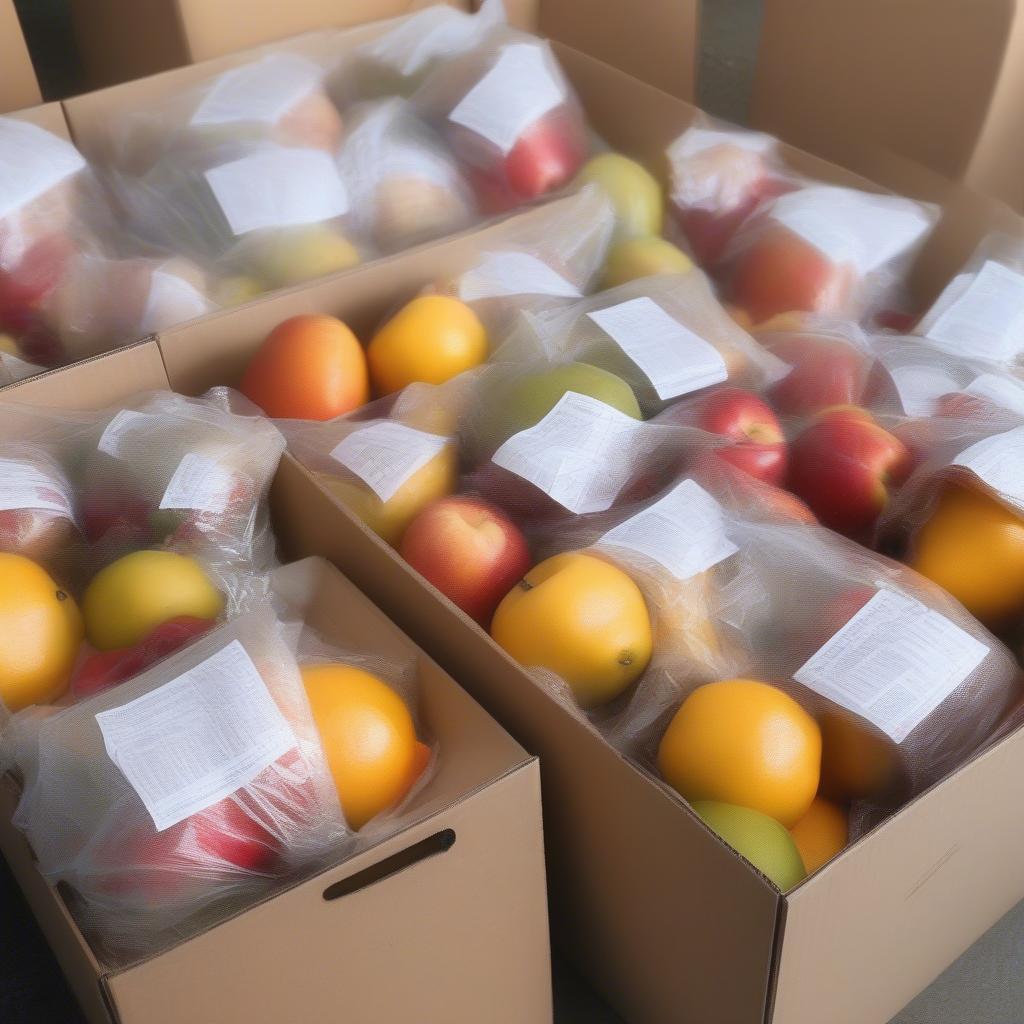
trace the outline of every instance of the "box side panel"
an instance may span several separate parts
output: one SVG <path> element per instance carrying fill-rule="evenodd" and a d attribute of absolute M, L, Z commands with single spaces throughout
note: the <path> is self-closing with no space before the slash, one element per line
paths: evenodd
<path fill-rule="evenodd" d="M 65 118 L 62 105 L 55 102 L 12 111 L 8 116 L 33 123 L 62 138 L 71 140 L 70 131 Z M 0 57 L 0 66 L 2 66 L 2 57 Z M 0 27 L 0 32 L 4 31 Z"/>
<path fill-rule="evenodd" d="M 1024 819 L 1016 811 L 1024 799 L 1024 735 L 1020 731 L 917 800 L 790 896 L 772 1024 L 822 1024 L 822 1007 L 827 1005 L 829 1024 L 884 1024 L 1024 895 Z"/>
<path fill-rule="evenodd" d="M 0 0 L 0 113 L 18 110 L 41 102 L 41 94 L 13 0 Z"/>

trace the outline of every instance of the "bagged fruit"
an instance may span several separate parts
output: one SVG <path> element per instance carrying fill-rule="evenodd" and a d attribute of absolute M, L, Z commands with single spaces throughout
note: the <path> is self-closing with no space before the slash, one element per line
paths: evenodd
<path fill-rule="evenodd" d="M 485 213 L 498 213 L 539 198 L 568 184 L 583 164 L 590 150 L 589 132 L 578 100 L 547 43 L 510 29 L 493 33 L 476 49 L 436 67 L 416 93 L 413 103 L 444 137 L 477 194 L 480 207 Z"/>
<path fill-rule="evenodd" d="M 696 122 L 674 141 L 667 151 L 670 175 L 670 198 L 672 214 L 700 266 L 713 268 L 720 262 L 733 236 L 742 223 L 763 204 L 797 186 L 795 176 L 785 168 L 778 150 L 778 140 L 767 134 L 747 130 L 716 121 L 701 114 Z"/>
<path fill-rule="evenodd" d="M 756 325 L 785 312 L 811 312 L 860 321 L 878 309 L 890 307 L 908 269 L 937 221 L 937 207 L 898 196 L 804 181 L 801 186 L 763 204 L 734 234 L 724 254 L 725 297 Z"/>

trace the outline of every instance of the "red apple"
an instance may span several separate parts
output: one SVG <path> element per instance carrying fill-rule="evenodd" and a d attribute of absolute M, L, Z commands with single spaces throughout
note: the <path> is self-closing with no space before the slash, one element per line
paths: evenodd
<path fill-rule="evenodd" d="M 865 410 L 855 407 L 839 407 L 822 412 L 792 443 L 788 484 L 791 490 L 805 500 L 823 524 L 856 540 L 869 541 L 878 519 L 888 500 L 890 486 L 897 486 L 905 480 L 912 467 L 911 453 L 903 442 L 882 428 Z"/>
<path fill-rule="evenodd" d="M 735 443 L 717 450 L 718 456 L 730 464 L 767 483 L 781 487 L 785 478 L 787 462 L 787 448 L 783 432 L 776 415 L 768 405 L 754 393 L 738 388 L 724 388 L 711 393 L 700 401 L 697 407 L 695 423 L 700 429 L 729 438 Z"/>
<path fill-rule="evenodd" d="M 853 344 L 840 338 L 810 333 L 782 333 L 758 337 L 769 351 L 791 367 L 790 372 L 772 386 L 768 394 L 773 405 L 784 415 L 807 416 L 833 406 L 854 404 L 859 401 L 871 363 L 870 358 Z"/>
<path fill-rule="evenodd" d="M 81 519 L 87 539 L 93 544 L 112 533 L 119 540 L 148 544 L 152 538 L 152 503 L 141 496 L 108 483 L 103 487 L 88 491 L 81 501 Z"/>
<path fill-rule="evenodd" d="M 504 171 L 510 188 L 520 200 L 533 200 L 568 183 L 581 167 L 587 156 L 588 142 L 585 131 L 574 108 L 558 108 L 543 117 L 523 133 L 505 159 Z"/>
<path fill-rule="evenodd" d="M 461 609 L 485 627 L 499 602 L 532 565 L 526 538 L 501 510 L 483 500 L 468 497 L 456 496 L 438 500 L 427 506 L 412 522 L 403 536 L 400 552 L 407 562 Z"/>

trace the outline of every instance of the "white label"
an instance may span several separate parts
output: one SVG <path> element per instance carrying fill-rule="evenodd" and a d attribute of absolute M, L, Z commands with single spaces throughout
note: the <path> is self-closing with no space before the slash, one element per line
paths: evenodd
<path fill-rule="evenodd" d="M 172 476 L 158 508 L 177 510 L 189 509 L 218 515 L 223 513 L 229 505 L 237 480 L 233 471 L 215 461 L 197 453 L 186 454 Z"/>
<path fill-rule="evenodd" d="M 154 333 L 206 314 L 213 308 L 209 301 L 189 282 L 177 274 L 157 269 L 152 275 L 146 303 L 140 324 L 140 332 L 144 335 Z"/>
<path fill-rule="evenodd" d="M 719 351 L 668 314 L 649 297 L 639 297 L 605 309 L 589 313 L 588 317 L 604 331 L 643 372 L 653 386 L 659 398 L 665 400 L 692 392 L 728 379 L 728 369 Z"/>
<path fill-rule="evenodd" d="M 13 118 L 0 118 L 0 220 L 8 216 L 86 166 L 84 159 L 71 143 L 58 137 L 36 125 Z"/>
<path fill-rule="evenodd" d="M 70 519 L 74 518 L 67 482 L 54 474 L 45 471 L 32 463 L 18 460 L 0 459 L 0 510 L 19 510 L 24 509 L 52 511 Z"/>
<path fill-rule="evenodd" d="M 332 158 L 321 150 L 276 147 L 205 171 L 205 177 L 233 233 L 238 236 L 260 229 L 318 223 L 343 215 L 348 210 L 348 200 L 345 188 Z"/>
<path fill-rule="evenodd" d="M 719 130 L 696 127 L 687 130 L 671 144 L 668 150 L 670 160 L 686 160 L 721 145 L 726 145 L 757 154 L 765 154 L 773 150 L 777 145 L 777 140 L 770 135 L 757 132 Z"/>
<path fill-rule="evenodd" d="M 922 365 L 912 365 L 890 368 L 888 372 L 894 384 L 904 411 L 909 416 L 929 416 L 934 413 L 937 400 L 944 395 L 959 391 L 959 384 L 950 374 L 938 367 Z"/>
<path fill-rule="evenodd" d="M 1018 428 L 983 439 L 959 454 L 950 464 L 969 469 L 991 488 L 1024 510 L 1024 426 Z"/>
<path fill-rule="evenodd" d="M 871 722 L 895 742 L 900 743 L 980 665 L 990 649 L 948 619 L 915 600 L 892 591 L 881 590 L 793 675 L 796 681 Z"/>
<path fill-rule="evenodd" d="M 692 480 L 684 480 L 662 499 L 609 531 L 598 542 L 597 546 L 622 548 L 640 553 L 661 565 L 678 579 L 684 581 L 711 568 L 737 552 L 739 548 L 727 537 L 721 507 L 715 499 Z"/>
<path fill-rule="evenodd" d="M 983 374 L 975 379 L 964 389 L 964 393 L 988 400 L 1003 408 L 1018 414 L 1024 416 L 1024 384 L 1018 381 L 989 374 Z"/>
<path fill-rule="evenodd" d="M 540 45 L 524 43 L 507 46 L 491 69 L 465 96 L 450 113 L 449 119 L 468 128 L 496 145 L 505 154 L 510 152 L 526 129 L 535 124 L 543 115 L 562 104 L 566 98 L 564 89 L 551 73 L 545 52 Z"/>
<path fill-rule="evenodd" d="M 645 425 L 599 400 L 570 391 L 565 393 L 554 408 L 538 424 L 511 437 L 493 454 L 493 463 L 532 483 L 564 507 L 578 515 L 609 509 L 634 471 L 636 459 L 643 447 L 640 440 Z"/>
<path fill-rule="evenodd" d="M 836 264 L 852 263 L 861 275 L 868 274 L 904 252 L 922 238 L 932 223 L 918 203 L 899 197 L 873 194 L 832 186 L 814 186 L 781 196 L 772 203 L 771 218 L 800 236 Z"/>
<path fill-rule="evenodd" d="M 126 438 L 140 430 L 144 433 L 150 432 L 151 439 L 155 445 L 159 436 L 156 425 L 159 417 L 130 410 L 122 410 L 116 414 L 106 427 L 98 442 L 98 450 L 119 459 L 124 457 Z"/>
<path fill-rule="evenodd" d="M 996 262 L 988 261 L 967 283 L 962 280 L 963 275 L 951 282 L 940 297 L 922 329 L 927 338 L 959 355 L 974 356 L 990 360 L 1010 361 L 1019 356 L 1024 348 L 1024 276 Z M 936 316 L 934 310 L 942 310 Z"/>
<path fill-rule="evenodd" d="M 580 298 L 582 293 L 543 261 L 527 253 L 509 251 L 484 254 L 479 264 L 463 274 L 459 282 L 459 298 L 468 302 L 503 296 L 538 295 L 567 298 Z"/>
<path fill-rule="evenodd" d="M 423 432 L 394 421 L 381 421 L 359 429 L 346 437 L 330 453 L 332 458 L 351 471 L 368 485 L 383 502 L 388 502 L 410 478 L 443 451 L 449 440 L 445 437 Z"/>
<path fill-rule="evenodd" d="M 206 94 L 193 115 L 191 125 L 199 127 L 244 122 L 274 124 L 298 103 L 317 88 L 322 78 L 322 71 L 316 64 L 304 58 L 289 54 L 267 55 L 261 60 L 227 72 L 219 77 Z"/>
<path fill-rule="evenodd" d="M 244 786 L 296 745 L 296 738 L 242 644 L 237 639 L 184 674 L 122 706 L 95 715 L 107 752 L 144 804 L 160 832 L 209 807 Z"/>

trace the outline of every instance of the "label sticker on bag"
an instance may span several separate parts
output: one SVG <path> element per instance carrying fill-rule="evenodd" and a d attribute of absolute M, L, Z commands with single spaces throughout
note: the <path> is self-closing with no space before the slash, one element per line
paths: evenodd
<path fill-rule="evenodd" d="M 213 308 L 207 299 L 188 281 L 176 274 L 157 269 L 151 276 L 150 286 L 139 329 L 143 335 L 154 333 L 206 314 Z"/>
<path fill-rule="evenodd" d="M 349 210 L 347 193 L 332 157 L 320 150 L 275 147 L 207 170 L 205 177 L 233 234 L 240 236 L 259 229 L 295 226 L 322 222 L 341 216 Z"/>
<path fill-rule="evenodd" d="M 31 123 L 12 118 L 0 117 L 0 219 L 7 217 L 85 167 L 86 161 L 72 144 Z"/>
<path fill-rule="evenodd" d="M 872 723 L 896 743 L 901 742 L 931 713 L 981 664 L 990 649 L 944 616 L 913 599 L 893 591 L 880 590 L 835 635 L 793 675 L 796 681 Z"/>
<path fill-rule="evenodd" d="M 527 295 L 540 295 L 564 298 L 580 298 L 582 294 L 578 288 L 566 280 L 546 263 L 528 253 L 508 251 L 485 253 L 478 265 L 464 273 L 459 281 L 458 295 L 463 301 L 470 302 L 496 297 Z"/>
<path fill-rule="evenodd" d="M 987 261 L 976 275 L 959 275 L 947 287 L 925 319 L 920 330 L 933 343 L 958 355 L 1000 361 L 1012 361 L 1024 352 L 1024 276 L 994 261 Z"/>
<path fill-rule="evenodd" d="M 671 161 L 688 159 L 721 145 L 727 145 L 756 154 L 766 154 L 777 148 L 778 140 L 772 136 L 764 133 L 738 130 L 734 131 L 695 127 L 689 129 L 676 139 L 669 148 L 667 155 Z"/>
<path fill-rule="evenodd" d="M 31 510 L 52 511 L 70 519 L 74 518 L 69 486 L 66 480 L 52 472 L 48 472 L 30 462 L 14 459 L 0 459 L 0 510 Z"/>
<path fill-rule="evenodd" d="M 393 421 L 380 421 L 358 429 L 350 434 L 331 451 L 330 456 L 365 482 L 383 502 L 389 501 L 409 479 L 443 451 L 450 441 L 446 437 L 424 432 Z"/>
<path fill-rule="evenodd" d="M 128 409 L 118 412 L 108 424 L 98 442 L 98 450 L 118 459 L 124 458 L 127 446 L 133 441 L 137 444 L 152 444 L 159 435 L 157 425 L 158 417 Z"/>
<path fill-rule="evenodd" d="M 934 414 L 937 401 L 942 396 L 960 391 L 960 385 L 953 376 L 939 367 L 919 365 L 909 365 L 889 368 L 888 372 L 892 380 L 905 413 L 909 416 L 929 416 Z"/>
<path fill-rule="evenodd" d="M 229 71 L 220 76 L 205 95 L 191 118 L 191 125 L 201 127 L 241 122 L 274 124 L 298 103 L 317 88 L 323 76 L 321 69 L 313 62 L 293 54 L 271 54 L 260 60 Z"/>
<path fill-rule="evenodd" d="M 951 464 L 969 469 L 986 484 L 1024 511 L 1024 427 L 1018 427 L 1012 430 L 986 438 L 969 447 L 955 458 Z"/>
<path fill-rule="evenodd" d="M 728 371 L 724 359 L 717 349 L 669 315 L 649 297 L 643 296 L 586 315 L 598 325 L 641 370 L 653 386 L 659 398 L 664 400 L 680 396 L 728 380 Z"/>
<path fill-rule="evenodd" d="M 1024 383 L 1015 380 L 997 376 L 992 374 L 981 374 L 964 389 L 964 393 L 990 401 L 1003 408 L 1018 414 L 1024 416 Z"/>
<path fill-rule="evenodd" d="M 813 186 L 781 196 L 772 203 L 770 217 L 801 237 L 836 264 L 852 263 L 861 275 L 866 275 L 903 253 L 924 237 L 932 222 L 918 203 L 899 197 L 874 194 L 833 186 Z"/>
<path fill-rule="evenodd" d="M 707 570 L 740 550 L 727 536 L 721 505 L 693 480 L 684 480 L 662 499 L 607 532 L 597 543 L 597 547 L 621 548 L 639 553 L 661 565 L 680 581 L 685 581 Z"/>
<path fill-rule="evenodd" d="M 95 714 L 107 753 L 142 801 L 160 832 L 215 804 L 252 781 L 262 771 L 297 745 L 294 733 L 267 689 L 265 682 L 242 644 L 236 640 L 173 680 L 121 706 Z"/>
<path fill-rule="evenodd" d="M 223 514 L 228 507 L 238 480 L 234 472 L 218 462 L 198 453 L 187 453 L 176 468 L 159 505 L 159 509 L 182 510 L 193 510 L 218 515 Z"/>
<path fill-rule="evenodd" d="M 552 410 L 538 424 L 509 438 L 493 455 L 492 462 L 531 483 L 565 508 L 577 515 L 609 509 L 634 471 L 637 458 L 643 451 L 644 424 L 591 397 L 567 391 Z"/>
<path fill-rule="evenodd" d="M 494 65 L 452 110 L 449 120 L 467 128 L 496 145 L 504 155 L 509 153 L 525 131 L 566 100 L 565 90 L 552 73 L 546 54 L 541 45 L 521 42 L 505 48 Z"/>

